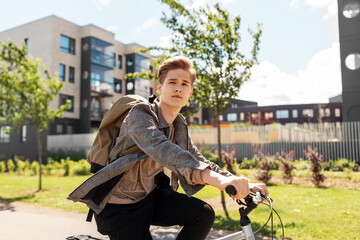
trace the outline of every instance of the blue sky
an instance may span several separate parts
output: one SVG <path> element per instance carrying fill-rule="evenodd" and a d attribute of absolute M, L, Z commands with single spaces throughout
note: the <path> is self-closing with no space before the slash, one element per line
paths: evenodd
<path fill-rule="evenodd" d="M 261 105 L 327 102 L 327 98 L 341 93 L 341 81 L 339 51 L 337 8 L 336 0 L 215 0 L 182 0 L 182 3 L 196 7 L 219 2 L 234 16 L 240 15 L 242 19 L 242 40 L 241 47 L 247 55 L 251 46 L 251 40 L 247 32 L 248 26 L 255 28 L 257 22 L 263 22 L 263 33 L 260 46 L 259 63 L 253 70 L 252 79 L 243 85 L 239 95 L 241 99 L 256 101 Z M 156 0 L 72 0 L 55 0 L 51 1 L 39 0 L 28 1 L 22 0 L 14 0 L 10 1 L 0 0 L 1 11 L 0 20 L 0 31 L 8 29 L 41 18 L 54 14 L 81 26 L 91 23 L 114 32 L 117 40 L 124 43 L 136 42 L 144 46 L 165 45 L 169 42 L 170 31 L 166 29 L 160 21 L 163 11 L 168 11 L 167 7 Z"/>

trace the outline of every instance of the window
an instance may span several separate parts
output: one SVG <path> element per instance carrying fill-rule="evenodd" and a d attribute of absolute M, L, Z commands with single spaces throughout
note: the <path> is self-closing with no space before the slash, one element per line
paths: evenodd
<path fill-rule="evenodd" d="M 242 111 L 240 114 L 240 120 L 243 121 L 244 121 L 244 113 Z"/>
<path fill-rule="evenodd" d="M 313 109 L 303 109 L 302 113 L 304 117 L 311 117 L 309 118 L 313 117 Z"/>
<path fill-rule="evenodd" d="M 70 66 L 69 69 L 69 82 L 74 83 L 75 79 L 75 68 Z"/>
<path fill-rule="evenodd" d="M 327 117 L 330 117 L 331 113 L 330 108 L 325 108 L 325 115 L 323 116 Z"/>
<path fill-rule="evenodd" d="M 73 132 L 73 126 L 71 125 L 67 125 L 66 128 L 66 134 L 72 134 Z"/>
<path fill-rule="evenodd" d="M 64 95 L 60 94 L 60 105 L 66 104 L 67 100 L 70 100 L 71 102 L 71 108 L 68 110 L 66 111 L 70 112 L 74 112 L 74 97 L 72 96 Z"/>
<path fill-rule="evenodd" d="M 113 55 L 111 59 L 113 67 L 114 69 L 116 66 L 116 59 L 115 61 L 116 57 L 116 55 L 114 52 Z"/>
<path fill-rule="evenodd" d="M 21 134 L 20 138 L 21 136 L 20 141 L 22 142 L 26 142 L 27 134 L 27 127 L 25 124 L 21 129 Z"/>
<path fill-rule="evenodd" d="M 223 115 L 219 115 L 219 119 L 221 123 L 223 120 Z"/>
<path fill-rule="evenodd" d="M 266 112 L 265 111 L 264 116 L 266 120 L 273 119 L 273 112 Z"/>
<path fill-rule="evenodd" d="M 335 117 L 340 117 L 341 115 L 341 113 L 340 108 L 336 108 L 335 111 Z"/>
<path fill-rule="evenodd" d="M 64 64 L 60 64 L 59 67 L 59 78 L 61 81 L 65 81 L 65 75 L 66 69 L 65 71 L 65 66 Z"/>
<path fill-rule="evenodd" d="M 70 38 L 63 35 L 61 35 L 60 38 L 60 49 L 63 53 L 64 52 L 72 54 L 75 54 L 75 39 Z"/>
<path fill-rule="evenodd" d="M 289 110 L 277 110 L 276 113 L 276 118 L 278 119 L 282 119 L 289 118 Z"/>
<path fill-rule="evenodd" d="M 235 113 L 228 113 L 227 116 L 227 121 L 237 121 L 237 114 Z"/>
<path fill-rule="evenodd" d="M 29 42 L 28 38 L 25 38 L 24 40 L 26 47 L 26 53 L 29 53 Z"/>
<path fill-rule="evenodd" d="M 298 110 L 297 109 L 293 109 L 292 112 L 292 118 L 298 118 Z"/>
<path fill-rule="evenodd" d="M 118 55 L 118 59 L 117 66 L 119 69 L 122 69 L 122 55 Z"/>
<path fill-rule="evenodd" d="M 0 129 L 0 143 L 9 143 L 10 141 L 10 133 L 11 129 L 10 126 L 1 126 Z"/>
<path fill-rule="evenodd" d="M 57 124 L 56 127 L 56 133 L 58 134 L 62 134 L 63 132 L 63 125 L 61 124 Z"/>
<path fill-rule="evenodd" d="M 320 107 L 319 112 L 320 117 L 323 117 L 324 115 L 324 110 L 325 109 L 321 108 Z"/>
<path fill-rule="evenodd" d="M 195 117 L 194 116 L 193 123 L 194 124 L 199 124 L 199 118 Z"/>
<path fill-rule="evenodd" d="M 116 93 L 122 93 L 122 80 L 118 79 L 114 79 L 114 85 L 115 83 L 114 89 Z"/>

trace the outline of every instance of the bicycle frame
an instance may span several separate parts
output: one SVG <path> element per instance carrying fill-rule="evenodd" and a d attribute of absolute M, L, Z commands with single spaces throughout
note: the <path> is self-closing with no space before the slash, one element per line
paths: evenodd
<path fill-rule="evenodd" d="M 242 239 L 251 240 L 255 240 L 255 237 L 252 229 L 251 224 L 249 224 L 247 225 L 242 227 L 243 231 L 236 232 L 220 238 L 216 239 L 217 240 L 238 240 Z"/>

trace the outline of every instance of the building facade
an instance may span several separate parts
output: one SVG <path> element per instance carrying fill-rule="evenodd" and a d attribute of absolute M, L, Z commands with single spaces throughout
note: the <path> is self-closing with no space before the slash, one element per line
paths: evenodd
<path fill-rule="evenodd" d="M 360 0 L 338 0 L 338 9 L 339 31 L 341 65 L 342 79 L 342 87 L 343 109 L 344 121 L 360 121 L 360 44 Z"/>
<path fill-rule="evenodd" d="M 103 116 L 118 98 L 127 94 L 136 94 L 147 98 L 156 91 L 156 82 L 145 79 L 124 79 L 126 73 L 146 71 L 152 69 L 151 62 L 152 56 L 148 54 L 137 53 L 134 49 L 145 48 L 135 43 L 124 44 L 116 40 L 113 33 L 92 24 L 80 26 L 55 16 L 50 16 L 11 29 L 0 32 L 0 40 L 6 43 L 9 38 L 19 45 L 24 41 L 26 42 L 28 53 L 36 58 L 40 58 L 52 75 L 58 74 L 60 80 L 64 83 L 64 87 L 51 103 L 49 108 L 56 109 L 69 99 L 71 103 L 71 109 L 65 112 L 63 119 L 57 119 L 49 125 L 48 135 L 63 134 L 91 133 L 97 129 Z M 3 125 L 0 132 L 2 141 L 0 141 L 0 152 L 3 158 L 8 158 L 15 154 L 26 155 L 33 160 L 36 156 L 29 156 L 27 149 L 32 148 L 37 144 L 24 145 L 20 140 L 21 136 L 12 138 L 12 133 L 7 133 L 8 126 Z M 7 150 L 10 145 L 19 150 L 9 154 Z M 27 132 L 27 139 L 36 139 L 31 132 Z M 28 126 L 27 130 L 32 129 Z"/>
<path fill-rule="evenodd" d="M 258 106 L 256 102 L 252 102 L 239 100 L 234 100 L 227 109 L 223 113 L 219 118 L 225 123 L 239 122 L 246 123 L 250 123 L 253 125 L 265 125 L 275 123 L 285 124 L 292 123 L 310 123 L 333 122 L 342 122 L 342 108 L 341 97 L 337 96 L 329 100 L 329 103 L 309 104 L 284 105 L 264 106 Z M 208 118 L 204 118 L 206 122 L 214 123 L 214 119 L 207 114 Z"/>

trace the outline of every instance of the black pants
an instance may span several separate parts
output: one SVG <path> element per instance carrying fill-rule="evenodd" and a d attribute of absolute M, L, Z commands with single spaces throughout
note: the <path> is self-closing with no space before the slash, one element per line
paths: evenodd
<path fill-rule="evenodd" d="M 215 214 L 211 206 L 199 199 L 175 192 L 169 188 L 160 188 L 156 187 L 146 198 L 135 204 L 107 204 L 103 211 L 98 215 L 95 214 L 95 218 L 99 232 L 109 236 L 111 240 L 145 240 L 152 239 L 149 229 L 150 225 L 165 226 L 179 225 L 183 227 L 176 239 L 196 240 L 199 239 L 205 239 L 214 221 Z"/>

